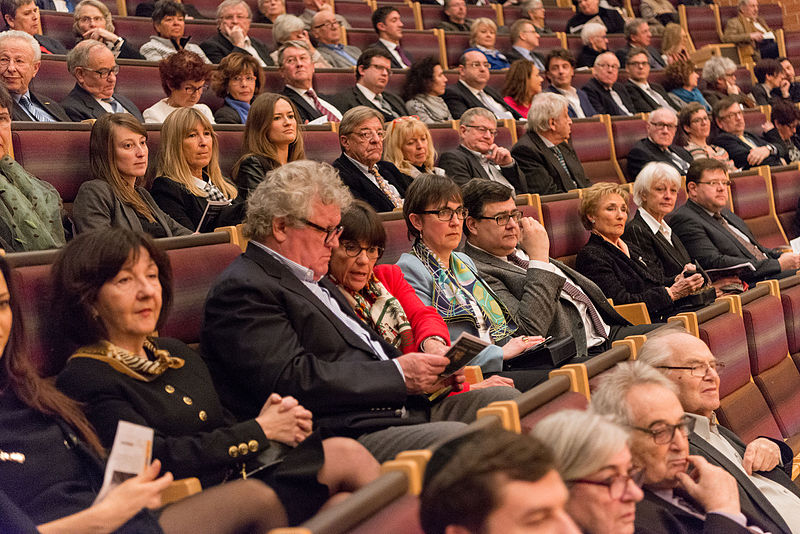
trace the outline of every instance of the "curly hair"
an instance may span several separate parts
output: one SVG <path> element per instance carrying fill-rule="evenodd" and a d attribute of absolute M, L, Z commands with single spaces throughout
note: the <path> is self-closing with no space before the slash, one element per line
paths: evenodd
<path fill-rule="evenodd" d="M 426 94 L 430 91 L 433 81 L 435 67 L 441 63 L 430 55 L 413 63 L 408 70 L 405 77 L 405 81 L 402 92 L 403 99 L 407 101 L 420 94 Z"/>
<path fill-rule="evenodd" d="M 688 60 L 678 61 L 668 65 L 664 71 L 664 78 L 663 85 L 666 90 L 669 91 L 683 87 L 688 85 L 691 74 L 695 71 L 695 66 L 693 62 Z"/>
<path fill-rule="evenodd" d="M 196 53 L 186 50 L 182 50 L 161 60 L 158 66 L 163 90 L 168 97 L 173 90 L 180 88 L 184 82 L 191 81 L 200 81 L 207 82 L 211 76 L 211 66 L 205 63 Z"/>
<path fill-rule="evenodd" d="M 245 75 L 250 71 L 256 78 L 256 84 L 254 93 L 254 97 L 260 93 L 265 81 L 265 76 L 263 70 L 258 62 L 252 55 L 238 52 L 233 52 L 222 59 L 219 63 L 217 70 L 212 73 L 211 80 L 211 87 L 215 94 L 221 98 L 228 96 L 228 88 L 231 80 L 238 75 Z"/>

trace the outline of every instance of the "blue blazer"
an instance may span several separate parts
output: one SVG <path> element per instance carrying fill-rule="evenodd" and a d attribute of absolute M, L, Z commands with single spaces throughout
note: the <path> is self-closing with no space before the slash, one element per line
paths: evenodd
<path fill-rule="evenodd" d="M 587 93 L 580 88 L 576 88 L 577 94 L 578 95 L 581 107 L 585 116 L 590 117 L 597 114 L 597 112 L 589 100 Z M 568 115 L 572 118 L 578 117 L 573 108 L 572 104 L 569 104 L 568 109 Z M 551 85 L 546 88 L 545 91 L 559 94 L 563 94 Z"/>

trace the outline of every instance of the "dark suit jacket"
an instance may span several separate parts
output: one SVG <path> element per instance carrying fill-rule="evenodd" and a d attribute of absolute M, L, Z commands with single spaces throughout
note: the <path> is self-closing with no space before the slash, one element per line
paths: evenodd
<path fill-rule="evenodd" d="M 464 112 L 469 109 L 475 107 L 485 107 L 485 105 L 473 95 L 471 91 L 461 82 L 457 82 L 447 87 L 445 92 L 442 97 L 446 103 L 454 119 L 459 119 Z M 488 86 L 484 88 L 484 92 L 510 112 L 515 119 L 520 119 L 521 115 L 505 103 L 502 97 L 494 88 Z"/>
<path fill-rule="evenodd" d="M 659 232 L 654 234 L 640 214 L 641 206 L 631 220 L 627 223 L 623 239 L 627 244 L 633 244 L 640 253 L 643 259 L 652 270 L 660 269 L 660 276 L 665 279 L 673 278 L 683 271 L 684 266 L 692 261 L 692 259 L 674 230 L 669 241 Z"/>
<path fill-rule="evenodd" d="M 648 490 L 644 488 L 644 499 L 636 504 L 635 534 L 746 534 L 752 532 L 720 514 L 707 514 L 705 521 L 679 508 L 655 495 Z"/>
<path fill-rule="evenodd" d="M 245 201 L 249 195 L 264 179 L 266 173 L 276 168 L 280 165 L 275 161 L 260 155 L 252 154 L 241 157 L 234 169 L 234 173 L 232 178 L 237 187 L 238 197 Z"/>
<path fill-rule="evenodd" d="M 524 57 L 512 46 L 502 53 L 506 56 L 509 63 L 512 63 L 517 60 L 524 59 L 528 59 Z M 541 64 L 541 66 L 537 64 L 541 71 L 546 70 L 544 63 L 544 57 L 536 51 L 532 51 L 531 53 Z M 533 64 L 536 64 L 535 60 Z"/>
<path fill-rule="evenodd" d="M 63 55 L 67 54 L 68 51 L 64 45 L 57 39 L 40 34 L 37 34 L 33 36 L 39 44 L 52 54 Z"/>
<path fill-rule="evenodd" d="M 332 165 L 338 170 L 341 179 L 355 197 L 368 203 L 379 212 L 392 211 L 395 207 L 389 198 L 358 169 L 343 153 Z M 382 177 L 395 187 L 401 196 L 405 196 L 405 191 L 413 179 L 403 173 L 392 163 L 385 161 L 377 162 L 378 171 Z"/>
<path fill-rule="evenodd" d="M 723 209 L 721 213 L 727 222 L 749 237 L 768 258 L 758 261 L 747 249 L 700 206 L 690 199 L 670 217 L 669 223 L 673 231 L 677 233 L 690 255 L 698 261 L 704 269 L 728 267 L 749 261 L 756 269 L 752 274 L 741 276 L 746 281 L 751 282 L 777 275 L 781 270 L 777 258 L 781 255 L 777 250 L 769 249 L 759 244 L 743 220 L 727 209 Z"/>
<path fill-rule="evenodd" d="M 583 167 L 573 148 L 567 142 L 562 142 L 558 146 L 563 155 L 570 173 L 566 172 L 559 162 L 557 156 L 544 143 L 537 133 L 527 132 L 512 148 L 511 153 L 525 177 L 530 193 L 546 194 L 566 192 L 571 189 L 588 187 L 592 184 L 586 178 Z"/>
<path fill-rule="evenodd" d="M 474 178 L 490 179 L 480 162 L 479 158 L 460 145 L 456 150 L 446 152 L 441 155 L 437 165 L 445 170 L 446 175 L 450 177 L 457 183 L 462 186 Z M 515 189 L 517 194 L 522 194 L 532 192 L 529 188 L 528 184 L 516 161 L 511 167 L 500 167 L 501 173 Z"/>
<path fill-rule="evenodd" d="M 583 88 L 597 114 L 621 115 L 625 115 L 612 98 L 609 91 L 594 78 L 591 78 L 583 87 Z M 619 95 L 622 102 L 631 113 L 635 113 L 635 107 L 625 88 L 621 83 L 618 82 L 613 84 L 613 88 Z"/>
<path fill-rule="evenodd" d="M 661 52 L 652 46 L 647 46 L 646 50 L 648 57 L 648 61 L 652 69 L 663 69 L 666 67 L 666 63 L 663 58 Z M 627 55 L 631 49 L 631 44 L 626 44 L 623 48 L 619 49 L 615 53 L 620 63 L 624 67 L 626 65 Z"/>
<path fill-rule="evenodd" d="M 0 490 L 0 531 L 5 532 L 12 532 L 16 534 L 40 534 L 34 522 L 10 500 L 4 491 Z"/>
<path fill-rule="evenodd" d="M 399 69 L 407 69 L 409 66 L 400 63 L 396 60 L 394 56 L 388 49 L 381 41 L 376 41 L 365 48 L 365 50 L 371 48 L 376 48 L 384 51 L 390 56 L 391 62 L 391 67 Z M 414 59 L 411 53 L 407 49 L 403 48 L 403 52 L 409 60 L 409 61 L 413 63 Z M 400 45 L 402 48 L 402 43 Z"/>
<path fill-rule="evenodd" d="M 594 50 L 591 46 L 584 45 L 581 50 L 576 60 L 576 67 L 593 67 L 595 61 L 598 56 L 602 53 L 606 52 L 607 50 L 602 51 L 598 51 Z"/>
<path fill-rule="evenodd" d="M 661 107 L 654 99 L 638 86 L 629 80 L 623 84 L 632 102 L 635 109 L 630 111 L 638 113 L 648 113 Z M 665 89 L 660 84 L 649 82 L 650 87 L 656 92 L 677 111 L 680 109 L 669 96 Z"/>
<path fill-rule="evenodd" d="M 109 112 L 100 105 L 92 95 L 76 83 L 73 89 L 61 103 L 62 107 L 71 120 L 78 122 L 88 119 L 97 119 Z M 140 122 L 144 121 L 141 113 L 132 101 L 120 94 L 114 93 L 113 98 Z"/>
<path fill-rule="evenodd" d="M 756 83 L 758 84 L 753 85 L 751 90 L 751 94 L 755 101 L 757 105 L 770 105 L 772 96 L 771 94 L 768 94 L 765 88 L 761 83 Z"/>
<path fill-rule="evenodd" d="M 340 110 L 348 110 L 354 107 L 361 106 L 367 106 L 382 112 L 384 116 L 385 121 L 389 122 L 396 118 L 384 112 L 367 99 L 358 87 L 354 86 L 353 87 L 335 95 L 329 97 L 324 99 Z M 404 116 L 409 115 L 403 101 L 400 97 L 388 91 L 383 91 L 382 96 L 392 109 L 400 116 Z"/>
<path fill-rule="evenodd" d="M 592 104 L 586 92 L 579 88 L 576 88 L 576 92 L 578 96 L 581 108 L 586 117 L 590 117 L 599 113 Z M 564 95 L 558 89 L 551 85 L 543 90 L 546 91 Z M 568 115 L 573 118 L 578 117 L 574 110 L 572 104 L 569 104 L 568 111 Z"/>
<path fill-rule="evenodd" d="M 223 58 L 232 52 L 238 52 L 250 54 L 247 50 L 234 46 L 232 42 L 220 33 L 218 31 L 217 34 L 200 44 L 200 46 L 210 61 L 215 64 L 219 63 Z M 267 66 L 273 65 L 267 45 L 250 35 L 250 40 L 253 47 Z"/>
<path fill-rule="evenodd" d="M 633 181 L 646 164 L 653 161 L 666 163 L 677 169 L 681 175 L 685 175 L 685 170 L 678 167 L 668 155 L 657 145 L 648 138 L 644 138 L 639 141 L 633 146 L 628 155 L 627 164 L 627 176 L 629 181 Z M 685 148 L 673 144 L 674 145 L 670 145 L 670 150 L 687 162 L 687 170 L 689 165 L 694 159 Z"/>
<path fill-rule="evenodd" d="M 303 99 L 296 91 L 284 86 L 281 93 L 290 99 L 294 104 L 300 115 L 301 123 L 306 123 L 322 116 L 322 115 L 318 110 Z M 335 106 L 331 101 L 334 97 L 327 95 L 316 93 L 318 97 L 332 105 Z M 388 100 L 388 95 L 384 92 L 384 98 Z"/>
<path fill-rule="evenodd" d="M 226 103 L 214 112 L 214 119 L 217 124 L 243 124 L 239 113 L 233 108 Z"/>
<path fill-rule="evenodd" d="M 29 95 L 31 99 L 44 109 L 59 122 L 71 122 L 70 118 L 62 107 L 55 101 L 43 95 L 35 93 L 29 89 Z M 12 115 L 12 120 L 17 121 L 36 121 L 14 100 Z"/>
<path fill-rule="evenodd" d="M 208 202 L 207 198 L 196 196 L 179 183 L 165 176 L 156 177 L 150 190 L 151 195 L 163 212 L 169 215 L 177 222 L 190 230 L 195 231 L 202 218 Z M 241 223 L 244 218 L 245 203 L 241 197 L 237 196 L 230 205 L 222 210 L 214 223 L 214 227 L 229 226 Z M 205 229 L 207 221 L 203 223 L 204 231 L 210 231 Z"/>
<path fill-rule="evenodd" d="M 746 159 L 752 147 L 750 147 L 733 134 L 725 132 L 720 132 L 711 142 L 725 149 L 738 169 L 749 169 L 751 166 Z M 744 134 L 752 143 L 758 146 L 767 146 L 774 147 L 777 153 L 769 156 L 758 165 L 778 166 L 782 165 L 780 158 L 788 159 L 788 155 L 782 147 L 778 147 L 769 143 L 761 137 L 746 131 Z"/>

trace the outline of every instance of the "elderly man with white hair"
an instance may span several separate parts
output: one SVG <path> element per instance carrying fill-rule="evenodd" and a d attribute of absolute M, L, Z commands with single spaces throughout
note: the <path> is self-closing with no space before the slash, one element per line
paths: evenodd
<path fill-rule="evenodd" d="M 517 162 L 527 182 L 531 193 L 548 194 L 565 192 L 574 189 L 587 187 L 591 185 L 585 175 L 583 167 L 577 155 L 569 142 L 572 121 L 568 113 L 569 103 L 565 97 L 554 93 L 544 92 L 535 96 L 529 111 L 527 133 L 511 148 L 511 155 Z"/>
<path fill-rule="evenodd" d="M 577 59 L 577 67 L 592 67 L 600 54 L 608 51 L 608 40 L 606 27 L 599 23 L 591 22 L 584 25 L 580 33 L 580 37 L 583 45 L 582 49 Z"/>
<path fill-rule="evenodd" d="M 638 141 L 630 150 L 627 163 L 628 179 L 633 180 L 647 163 L 656 161 L 668 164 L 675 168 L 681 175 L 685 175 L 693 159 L 690 153 L 684 148 L 674 144 L 674 140 L 678 125 L 677 113 L 671 108 L 659 108 L 650 113 L 647 125 L 647 137 Z"/>
<path fill-rule="evenodd" d="M 720 405 L 719 389 L 720 379 L 718 372 L 722 365 L 700 339 L 678 329 L 649 337 L 638 354 L 638 360 L 658 369 L 677 386 L 679 399 L 685 412 L 695 420 L 694 431 L 688 436 L 691 453 L 702 455 L 710 462 L 723 468 L 733 476 L 738 483 L 742 511 L 749 517 L 758 513 L 764 520 L 761 528 L 773 532 L 800 532 L 800 490 L 790 479 L 793 452 L 782 440 L 760 437 L 746 444 L 733 432 L 717 423 L 714 412 Z"/>
<path fill-rule="evenodd" d="M 615 54 L 611 52 L 605 52 L 597 56 L 592 69 L 593 77 L 582 87 L 596 113 L 623 116 L 631 116 L 635 110 L 634 105 L 623 84 L 618 82 L 620 63 Z"/>
<path fill-rule="evenodd" d="M 546 24 L 545 20 L 546 12 L 542 0 L 524 0 L 519 3 L 521 18 L 529 19 L 533 22 L 535 31 L 541 35 L 555 33 Z"/>
<path fill-rule="evenodd" d="M 200 44 L 200 46 L 209 60 L 216 65 L 221 59 L 233 52 L 238 52 L 252 55 L 258 60 L 262 67 L 271 66 L 272 62 L 267 45 L 257 39 L 248 36 L 249 31 L 252 20 L 252 12 L 248 4 L 243 0 L 225 0 L 217 6 L 216 17 L 218 33 Z"/>

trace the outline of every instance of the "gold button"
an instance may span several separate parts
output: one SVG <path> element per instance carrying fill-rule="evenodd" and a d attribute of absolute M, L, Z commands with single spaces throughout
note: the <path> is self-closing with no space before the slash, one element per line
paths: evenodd
<path fill-rule="evenodd" d="M 173 386 L 168 384 L 168 385 L 165 386 L 165 391 L 169 394 L 170 394 L 174 393 L 175 389 Z"/>
<path fill-rule="evenodd" d="M 238 449 L 239 453 L 244 456 L 244 455 L 248 454 L 249 450 L 247 444 L 243 443 L 240 443 Z"/>
<path fill-rule="evenodd" d="M 229 447 L 228 452 L 230 456 L 234 458 L 238 457 L 239 453 L 239 449 L 234 445 L 233 445 Z"/>
<path fill-rule="evenodd" d="M 207 419 L 207 413 L 203 410 L 201 410 L 198 415 L 200 420 L 202 421 L 206 421 Z"/>
<path fill-rule="evenodd" d="M 248 445 L 250 452 L 257 452 L 259 447 L 259 445 L 258 441 L 254 440 L 249 440 Z"/>
<path fill-rule="evenodd" d="M 191 398 L 187 396 L 184 396 L 183 398 L 183 402 L 188 405 L 191 405 L 192 403 L 193 402 Z"/>

